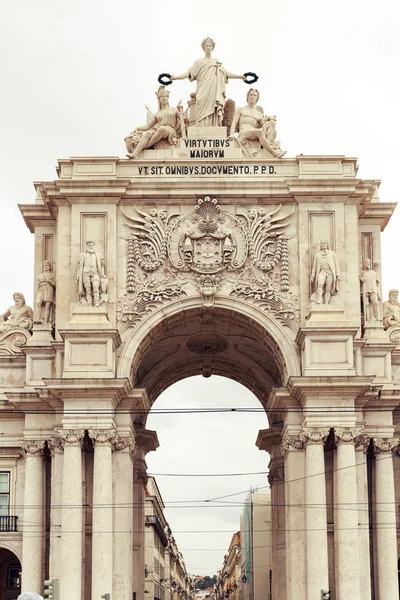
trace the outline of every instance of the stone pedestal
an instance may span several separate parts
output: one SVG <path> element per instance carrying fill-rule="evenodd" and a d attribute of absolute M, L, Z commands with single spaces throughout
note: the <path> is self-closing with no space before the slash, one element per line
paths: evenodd
<path fill-rule="evenodd" d="M 38 440 L 27 441 L 21 442 L 26 458 L 25 470 L 24 503 L 23 520 L 25 524 L 23 530 L 22 559 L 22 593 L 34 590 L 38 592 L 42 590 L 43 585 L 44 549 L 44 480 L 43 455 L 44 441 Z"/>

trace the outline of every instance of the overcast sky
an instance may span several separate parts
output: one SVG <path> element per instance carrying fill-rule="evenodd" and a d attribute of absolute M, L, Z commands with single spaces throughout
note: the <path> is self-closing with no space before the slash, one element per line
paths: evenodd
<path fill-rule="evenodd" d="M 34 202 L 33 181 L 54 180 L 57 159 L 73 156 L 125 156 L 124 137 L 136 126 L 146 122 L 145 104 L 156 110 L 155 94 L 158 73 L 180 74 L 203 55 L 199 42 L 208 34 L 216 40 L 214 55 L 233 73 L 255 71 L 259 76 L 260 104 L 268 114 L 277 114 L 279 138 L 289 157 L 301 154 L 335 154 L 358 157 L 361 179 L 381 179 L 381 201 L 397 201 L 396 182 L 399 174 L 400 110 L 399 77 L 400 69 L 399 0 L 338 0 L 334 2 L 283 0 L 272 3 L 261 0 L 245 3 L 216 1 L 102 0 L 2 0 L 0 23 L 1 89 L 0 100 L 0 223 L 0 313 L 11 304 L 13 291 L 23 291 L 29 304 L 33 303 L 32 257 L 33 238 L 24 225 L 16 204 Z M 259 429 L 266 427 L 265 415 L 150 416 L 148 424 L 159 432 L 161 448 L 147 458 L 150 472 L 208 473 L 257 472 L 265 469 L 268 457 L 253 446 Z M 175 533 L 190 572 L 215 572 L 220 566 L 232 534 L 238 529 L 240 508 L 208 508 L 170 508 L 167 516 L 174 531 L 203 529 L 226 531 L 220 534 Z M 154 408 L 204 405 L 205 398 L 210 406 L 260 406 L 252 395 L 237 384 L 214 377 L 184 381 L 166 391 Z M 204 499 L 267 484 L 265 476 L 242 477 L 178 478 L 156 476 L 165 502 Z M 391 287 L 399 287 L 398 250 L 400 214 L 397 210 L 383 236 L 383 297 Z M 195 85 L 183 80 L 170 85 L 171 104 L 186 100 Z M 231 81 L 226 95 L 243 105 L 248 88 L 241 81 Z"/>

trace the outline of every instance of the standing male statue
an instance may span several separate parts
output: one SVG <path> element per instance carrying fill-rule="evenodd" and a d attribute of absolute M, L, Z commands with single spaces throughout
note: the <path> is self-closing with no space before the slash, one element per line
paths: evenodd
<path fill-rule="evenodd" d="M 398 296 L 399 292 L 396 288 L 389 291 L 389 299 L 383 303 L 383 320 L 384 328 L 387 329 L 393 325 L 400 325 L 400 304 L 398 300 Z"/>
<path fill-rule="evenodd" d="M 36 322 L 48 323 L 52 323 L 54 319 L 55 296 L 56 280 L 49 261 L 45 260 L 43 263 L 43 270 L 38 279 L 38 291 L 36 299 Z"/>
<path fill-rule="evenodd" d="M 79 287 L 79 296 L 82 303 L 91 306 L 100 306 L 100 291 L 106 291 L 100 287 L 106 279 L 104 269 L 104 260 L 101 254 L 97 253 L 94 248 L 96 244 L 92 241 L 86 241 L 86 251 L 79 254 L 78 262 L 77 279 Z"/>
<path fill-rule="evenodd" d="M 316 298 L 315 299 L 316 304 L 320 304 L 322 303 L 329 304 L 332 295 L 336 295 L 338 292 L 338 282 L 341 280 L 338 262 L 335 252 L 329 249 L 327 240 L 321 240 L 320 245 L 320 251 L 316 253 L 314 257 L 310 281 L 315 287 Z M 324 302 L 321 301 L 324 295 Z"/>
<path fill-rule="evenodd" d="M 169 80 L 173 81 L 189 78 L 190 81 L 197 81 L 197 85 L 195 97 L 196 125 L 200 127 L 217 126 L 221 126 L 222 124 L 225 102 L 225 86 L 229 79 L 239 79 L 246 80 L 245 75 L 238 75 L 228 72 L 217 59 L 212 58 L 212 52 L 215 46 L 214 39 L 207 38 L 202 41 L 201 45 L 205 54 L 204 58 L 195 61 L 189 70 L 177 76 L 171 76 Z"/>
<path fill-rule="evenodd" d="M 233 140 L 235 131 L 239 131 L 238 140 L 239 145 L 246 147 L 249 141 L 257 140 L 262 147 L 275 157 L 279 158 L 283 157 L 286 153 L 273 146 L 277 136 L 275 122 L 275 118 L 263 115 L 263 111 L 260 106 L 256 106 L 259 99 L 259 94 L 258 90 L 251 88 L 247 94 L 247 105 L 236 110 L 230 132 L 230 139 Z"/>
<path fill-rule="evenodd" d="M 375 271 L 371 269 L 371 260 L 368 258 L 364 260 L 364 268 L 360 275 L 360 280 L 362 284 L 362 292 L 364 312 L 364 317 L 365 321 L 376 321 L 381 319 L 379 302 L 380 298 L 377 275 Z"/>

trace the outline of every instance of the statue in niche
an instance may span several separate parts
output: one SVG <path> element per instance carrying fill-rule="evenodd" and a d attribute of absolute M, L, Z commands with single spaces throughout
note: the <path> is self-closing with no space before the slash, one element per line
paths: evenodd
<path fill-rule="evenodd" d="M 100 253 L 95 251 L 95 243 L 92 241 L 86 241 L 86 251 L 79 254 L 78 262 L 77 279 L 79 290 L 80 304 L 88 306 L 94 306 L 99 307 L 100 303 L 107 304 L 107 293 L 108 280 L 105 274 L 104 264 L 104 260 Z"/>
<path fill-rule="evenodd" d="M 314 284 L 316 294 L 315 299 L 315 304 L 329 304 L 332 295 L 338 294 L 338 283 L 341 279 L 336 253 L 329 249 L 327 240 L 321 240 L 320 245 L 320 251 L 316 253 L 314 257 L 310 281 L 313 286 Z"/>
<path fill-rule="evenodd" d="M 389 291 L 389 299 L 383 303 L 383 323 L 385 330 L 392 326 L 400 324 L 400 304 L 398 301 L 398 295 L 399 293 L 397 289 L 393 289 Z"/>
<path fill-rule="evenodd" d="M 16 292 L 12 295 L 15 303 L 14 306 L 9 307 L 6 312 L 0 315 L 0 332 L 3 332 L 13 328 L 21 328 L 30 331 L 33 323 L 33 312 L 31 307 L 26 304 L 24 295 L 20 292 Z"/>
<path fill-rule="evenodd" d="M 364 312 L 364 317 L 365 321 L 377 321 L 381 319 L 380 312 L 380 304 L 379 281 L 376 272 L 371 269 L 371 260 L 368 258 L 364 260 L 363 269 L 360 275 L 360 280 L 362 284 L 362 292 Z"/>
<path fill-rule="evenodd" d="M 43 271 L 38 278 L 38 291 L 36 299 L 36 313 L 35 322 L 42 323 L 52 323 L 54 320 L 55 294 L 56 282 L 54 273 L 52 271 L 51 264 L 49 261 L 45 260 L 42 265 Z"/>
<path fill-rule="evenodd" d="M 204 58 L 195 61 L 189 70 L 180 75 L 170 77 L 170 81 L 181 80 L 188 78 L 191 82 L 196 80 L 197 84 L 195 96 L 195 112 L 196 114 L 195 125 L 199 127 L 222 126 L 225 102 L 225 86 L 229 79 L 241 79 L 246 82 L 246 75 L 238 75 L 228 72 L 217 59 L 212 58 L 212 52 L 215 47 L 215 42 L 212 38 L 207 38 L 202 41 L 201 45 L 205 54 Z"/>
<path fill-rule="evenodd" d="M 133 130 L 125 139 L 127 149 L 129 158 L 135 159 L 142 150 L 153 148 L 158 149 L 165 148 L 169 148 L 176 145 L 178 140 L 181 136 L 185 137 L 185 119 L 181 103 L 175 108 L 169 106 L 169 93 L 164 86 L 160 86 L 156 94 L 158 101 L 158 112 L 154 115 L 150 113 L 148 123 Z"/>
<path fill-rule="evenodd" d="M 229 139 L 234 140 L 234 133 L 238 130 L 238 136 L 237 140 L 240 147 L 247 150 L 253 146 L 250 142 L 257 141 L 255 150 L 258 151 L 260 145 L 271 154 L 275 157 L 280 158 L 286 155 L 275 142 L 277 136 L 276 129 L 276 118 L 271 116 L 264 116 L 262 107 L 256 105 L 259 99 L 259 94 L 258 90 L 251 88 L 247 94 L 247 105 L 236 110 L 233 121 L 231 126 Z"/>

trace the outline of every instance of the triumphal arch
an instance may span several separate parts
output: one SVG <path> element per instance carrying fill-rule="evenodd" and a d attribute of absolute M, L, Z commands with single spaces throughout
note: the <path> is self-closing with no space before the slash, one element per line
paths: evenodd
<path fill-rule="evenodd" d="M 395 289 L 382 305 L 380 237 L 395 207 L 378 198 L 379 181 L 358 179 L 356 158 L 340 156 L 287 156 L 278 139 L 276 119 L 259 107 L 266 102 L 254 88 L 243 85 L 243 97 L 235 103 L 227 94 L 229 78 L 255 81 L 255 74 L 235 75 L 212 57 L 213 40 L 203 41 L 204 56 L 182 75 L 162 74 L 157 94 L 158 108 L 126 137 L 127 157 L 76 157 L 59 161 L 56 180 L 36 183 L 36 203 L 19 206 L 26 224 L 35 236 L 35 307 L 31 309 L 20 292 L 2 315 L 0 326 L 0 472 L 8 477 L 8 512 L 3 510 L 0 545 L 22 563 L 22 589 L 42 591 L 44 578 L 59 578 L 62 600 L 98 600 L 106 592 L 113 600 L 144 599 L 143 491 L 146 480 L 145 454 L 158 448 L 157 434 L 146 428 L 146 417 L 159 394 L 174 382 L 195 374 L 227 376 L 244 384 L 257 396 L 268 416 L 270 428 L 259 432 L 257 446 L 270 454 L 269 479 L 272 491 L 273 600 L 319 600 L 324 589 L 336 600 L 398 600 L 397 563 L 397 415 L 400 402 L 400 307 Z M 176 105 L 180 78 L 197 82 L 187 106 Z"/>

